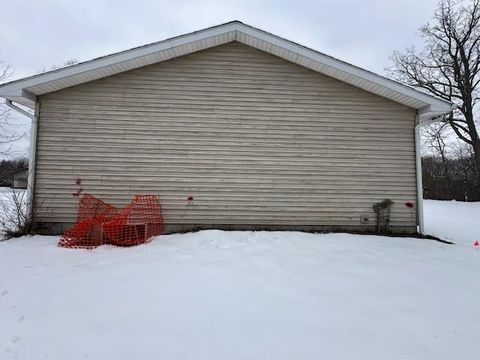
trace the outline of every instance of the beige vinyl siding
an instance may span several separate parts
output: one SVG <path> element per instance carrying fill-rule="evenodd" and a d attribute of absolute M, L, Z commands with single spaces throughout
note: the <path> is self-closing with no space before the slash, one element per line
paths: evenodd
<path fill-rule="evenodd" d="M 373 203 L 388 198 L 393 199 L 392 226 L 415 226 L 415 213 L 403 205 L 407 201 L 415 202 L 414 110 L 238 43 L 234 42 L 179 58 L 66 89 L 40 97 L 40 112 L 35 199 L 40 220 L 48 222 L 74 222 L 77 200 L 72 196 L 77 178 L 81 178 L 84 190 L 118 206 L 125 205 L 136 193 L 154 193 L 160 196 L 166 222 L 174 224 L 359 225 L 362 214 L 370 217 L 370 224 L 374 224 Z M 186 206 L 189 194 L 195 198 L 192 206 Z"/>

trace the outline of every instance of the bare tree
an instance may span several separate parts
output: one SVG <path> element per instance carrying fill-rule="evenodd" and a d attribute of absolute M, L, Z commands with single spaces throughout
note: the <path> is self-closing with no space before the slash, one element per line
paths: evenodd
<path fill-rule="evenodd" d="M 426 139 L 426 143 L 435 156 L 439 156 L 442 165 L 444 178 L 445 178 L 447 190 L 447 195 L 449 198 L 453 198 L 452 183 L 451 177 L 452 177 L 450 166 L 449 150 L 449 145 L 447 144 L 446 137 L 448 136 L 447 131 L 448 123 L 444 122 L 440 123 L 434 124 L 429 127 L 424 128 L 422 132 L 423 137 Z"/>
<path fill-rule="evenodd" d="M 480 0 L 469 0 L 467 5 L 463 2 L 451 0 L 440 0 L 432 22 L 422 26 L 419 30 L 425 44 L 424 48 L 418 51 L 413 47 L 407 49 L 403 52 L 396 52 L 392 55 L 393 65 L 389 70 L 389 74 L 396 79 L 409 85 L 423 90 L 438 97 L 457 104 L 458 109 L 445 117 L 444 121 L 448 123 L 459 138 L 466 143 L 472 146 L 475 156 L 476 167 L 480 170 L 480 140 L 478 130 L 478 119 L 476 119 L 476 106 L 479 100 L 480 68 Z"/>
<path fill-rule="evenodd" d="M 12 143 L 20 139 L 25 134 L 19 134 L 11 131 L 10 127 L 13 125 L 9 121 L 10 110 L 4 103 L 0 102 L 0 157 L 6 157 L 10 152 Z M 13 71 L 11 67 L 6 63 L 0 60 L 0 83 L 4 82 L 12 75 Z"/>

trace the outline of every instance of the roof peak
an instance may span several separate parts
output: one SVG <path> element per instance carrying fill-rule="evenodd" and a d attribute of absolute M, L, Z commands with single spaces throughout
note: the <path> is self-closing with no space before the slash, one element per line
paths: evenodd
<path fill-rule="evenodd" d="M 430 117 L 449 112 L 451 107 L 449 103 L 367 70 L 358 67 L 346 62 L 246 24 L 238 20 L 228 22 L 186 34 L 119 52 L 44 73 L 0 85 L 0 96 L 27 106 L 33 108 L 37 96 L 126 71 L 171 59 L 231 42 L 236 41 L 326 75 L 418 110 L 421 116 Z"/>

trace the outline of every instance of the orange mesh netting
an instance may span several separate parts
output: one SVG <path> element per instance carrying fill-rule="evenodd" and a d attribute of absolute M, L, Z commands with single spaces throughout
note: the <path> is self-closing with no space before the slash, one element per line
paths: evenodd
<path fill-rule="evenodd" d="M 153 195 L 137 195 L 133 198 L 132 203 L 125 208 L 120 212 L 114 207 L 100 200 L 89 194 L 85 194 L 80 201 L 77 217 L 77 222 L 70 228 L 65 233 L 60 240 L 58 245 L 62 247 L 75 248 L 93 248 L 105 244 L 110 244 L 122 246 L 130 246 L 148 242 L 154 236 L 163 233 L 163 221 L 160 204 L 158 198 Z"/>
<path fill-rule="evenodd" d="M 117 208 L 111 205 L 106 203 L 90 194 L 84 194 L 80 199 L 79 206 L 77 214 L 77 221 L 82 221 L 90 218 L 101 217 L 113 218 L 118 212 Z"/>
<path fill-rule="evenodd" d="M 133 199 L 130 205 L 123 209 L 121 213 L 113 219 L 104 225 L 104 230 L 109 240 L 109 243 L 120 246 L 129 246 L 144 243 L 150 241 L 151 237 L 158 235 L 163 233 L 163 222 L 160 204 L 157 197 L 153 195 L 136 195 Z"/>
<path fill-rule="evenodd" d="M 58 245 L 62 247 L 77 248 L 91 248 L 99 246 L 103 244 L 102 224 L 111 219 L 117 214 L 117 209 L 114 207 L 89 194 L 85 194 L 80 199 L 77 215 L 77 222 L 70 228 L 66 231 L 60 240 Z"/>

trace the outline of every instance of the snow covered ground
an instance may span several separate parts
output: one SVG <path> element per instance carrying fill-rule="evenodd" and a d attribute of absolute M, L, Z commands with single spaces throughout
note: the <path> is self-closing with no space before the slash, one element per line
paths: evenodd
<path fill-rule="evenodd" d="M 462 244 L 454 246 L 428 240 L 337 234 L 309 234 L 294 232 L 236 232 L 206 231 L 157 237 L 151 244 L 130 248 L 101 247 L 92 251 L 56 248 L 57 237 L 28 237 L 0 242 L 0 359 L 270 359 L 477 359 L 480 351 L 480 250 L 471 246 L 471 237 L 480 235 L 477 204 L 426 202 L 427 229 L 438 236 L 448 236 Z M 462 210 L 471 218 L 470 223 L 460 217 Z"/>
<path fill-rule="evenodd" d="M 446 240 L 452 241 L 459 245 L 463 245 L 471 248 L 475 240 L 480 241 L 480 202 L 469 203 L 452 201 L 446 201 L 424 200 L 425 231 L 430 234 Z"/>

